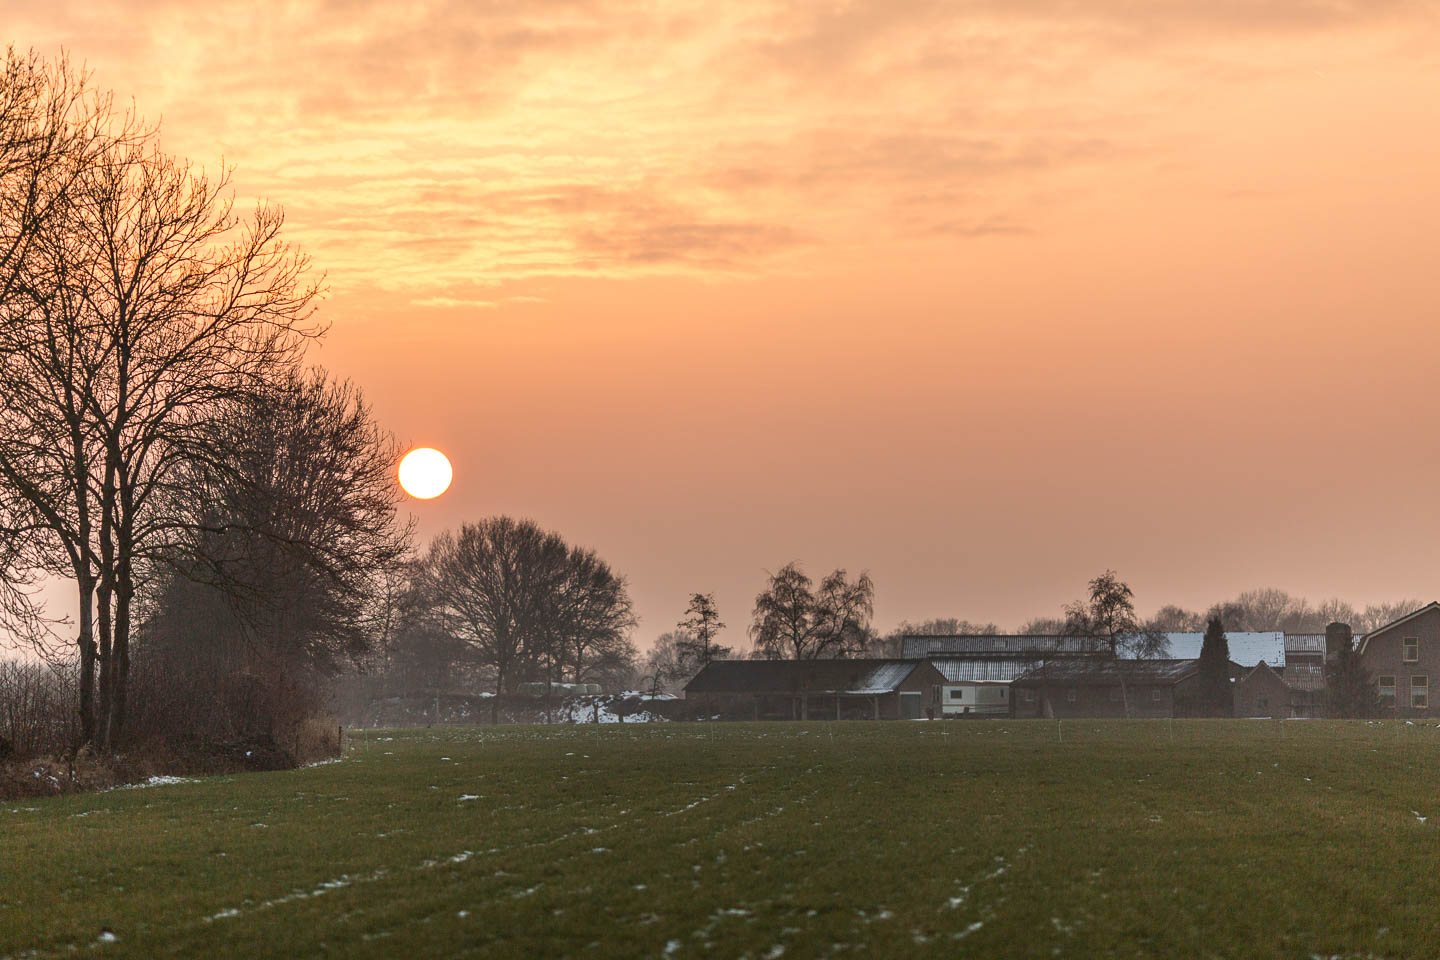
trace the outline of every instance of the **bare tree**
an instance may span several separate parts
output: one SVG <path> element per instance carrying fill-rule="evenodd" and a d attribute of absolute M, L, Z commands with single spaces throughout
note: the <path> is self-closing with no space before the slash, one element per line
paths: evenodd
<path fill-rule="evenodd" d="M 432 544 L 424 565 L 425 593 L 447 632 L 467 642 L 479 661 L 492 672 L 496 694 L 508 691 L 528 674 L 552 680 L 567 667 L 577 679 L 599 672 L 621 673 L 633 656 L 627 633 L 635 623 L 624 581 L 590 550 L 568 547 L 558 534 L 545 531 L 534 523 L 498 516 L 439 535 Z M 498 705 L 492 709 L 492 721 L 498 717 Z"/>
<path fill-rule="evenodd" d="M 757 596 L 750 631 L 758 652 L 769 658 L 813 659 L 845 656 L 864 644 L 873 612 L 874 587 L 868 573 L 862 573 L 854 583 L 847 581 L 844 569 L 835 571 L 822 580 L 818 590 L 812 591 L 812 580 L 792 561 L 770 576 L 766 590 Z"/>
<path fill-rule="evenodd" d="M 1423 607 L 1424 603 L 1417 600 L 1402 600 L 1393 602 L 1368 605 L 1363 612 L 1357 615 L 1353 624 L 1357 632 L 1368 633 L 1399 619 Z"/>
<path fill-rule="evenodd" d="M 1034 617 L 1022 624 L 1016 633 L 1023 635 L 1058 635 L 1064 633 L 1066 629 L 1066 622 L 1065 618 L 1043 617 Z"/>
<path fill-rule="evenodd" d="M 223 414 L 227 399 L 257 387 L 296 359 L 306 337 L 320 332 L 308 322 L 319 287 L 307 281 L 308 260 L 280 239 L 284 216 L 263 204 L 250 218 L 233 213 L 225 172 L 213 180 L 159 152 L 154 132 L 110 113 L 108 97 L 82 97 L 83 83 L 62 64 L 47 71 L 33 59 L 18 66 L 10 54 L 5 78 L 23 92 L 0 101 L 8 118 L 30 105 L 29 121 L 6 121 L 0 225 L 5 343 L 0 347 L 9 381 L 0 411 L 0 477 L 5 481 L 8 527 L 34 539 L 34 557 L 63 556 L 80 592 L 81 707 L 87 735 L 113 746 L 123 737 L 136 566 L 172 546 L 184 524 L 161 507 L 189 463 L 214 455 L 203 448 L 206 421 Z M 93 667 L 99 662 L 98 711 L 90 710 Z"/>
<path fill-rule="evenodd" d="M 1207 622 L 1204 616 L 1199 613 L 1174 605 L 1164 605 L 1147 622 L 1147 629 L 1162 632 L 1197 632 L 1206 628 Z"/>
<path fill-rule="evenodd" d="M 100 437 L 88 405 L 104 354 L 93 319 L 71 281 L 79 269 L 64 242 L 75 222 L 87 212 L 82 178 L 116 148 L 142 137 L 132 117 L 115 118 L 108 95 L 89 95 L 83 76 L 71 70 L 64 58 L 49 66 L 33 53 L 23 57 L 10 48 L 0 69 L 0 538 L 7 544 L 0 570 L 4 614 L 12 631 L 23 633 L 49 657 L 59 655 L 25 589 L 39 572 L 72 577 L 77 588 L 78 634 L 75 639 L 82 735 L 88 742 L 95 735 L 94 676 L 98 657 L 93 628 L 95 587 L 99 577 L 98 528 L 94 465 L 102 459 Z"/>
<path fill-rule="evenodd" d="M 1162 655 L 1169 644 L 1163 634 L 1148 630 L 1138 621 L 1134 608 L 1133 590 L 1112 571 L 1107 571 L 1089 582 L 1089 599 L 1073 603 L 1066 608 L 1065 634 L 1086 639 L 1093 650 L 1104 653 L 1115 668 L 1120 683 L 1124 713 L 1128 717 L 1130 712 L 1125 674 L 1121 661 L 1124 656 L 1142 658 Z"/>
<path fill-rule="evenodd" d="M 518 679 L 526 660 L 535 656 L 544 594 L 558 588 L 566 549 L 558 535 L 547 533 L 532 522 L 498 517 L 462 526 L 458 533 L 444 532 L 432 542 L 425 564 L 426 593 L 449 634 L 466 640 L 479 662 L 493 671 L 495 694 L 507 692 Z M 498 705 L 492 708 L 492 723 L 498 719 Z"/>
<path fill-rule="evenodd" d="M 899 636 L 946 636 L 969 635 L 997 635 L 1005 632 L 992 622 L 974 622 L 961 618 L 949 617 L 947 618 L 934 618 L 917 622 L 903 621 L 891 632 Z"/>
<path fill-rule="evenodd" d="M 680 651 L 681 644 L 693 642 L 693 638 L 678 630 L 665 632 L 658 637 L 647 654 L 641 669 L 642 688 L 648 687 L 652 693 L 664 692 L 672 693 L 685 684 L 694 674 Z"/>
<path fill-rule="evenodd" d="M 566 559 L 560 587 L 541 604 L 547 627 L 546 633 L 553 643 L 553 650 L 547 652 L 576 683 L 586 682 L 594 675 L 613 672 L 634 660 L 635 652 L 628 635 L 636 622 L 625 579 L 617 574 L 592 550 L 572 546 Z"/>

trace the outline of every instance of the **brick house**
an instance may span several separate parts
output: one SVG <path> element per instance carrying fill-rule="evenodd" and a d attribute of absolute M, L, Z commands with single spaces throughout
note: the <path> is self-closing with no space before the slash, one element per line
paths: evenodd
<path fill-rule="evenodd" d="M 1263 660 L 1232 684 L 1235 717 L 1289 717 L 1293 716 L 1292 701 L 1296 693 L 1281 675 Z"/>
<path fill-rule="evenodd" d="M 1440 680 L 1440 603 L 1433 602 L 1370 633 L 1363 638 L 1358 651 L 1362 666 L 1368 671 L 1377 688 L 1383 712 L 1402 718 L 1429 717 L 1440 714 L 1432 705 L 1430 685 Z"/>

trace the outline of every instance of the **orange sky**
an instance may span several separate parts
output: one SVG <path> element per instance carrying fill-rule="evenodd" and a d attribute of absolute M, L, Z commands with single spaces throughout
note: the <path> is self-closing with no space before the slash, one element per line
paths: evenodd
<path fill-rule="evenodd" d="M 765 572 L 796 558 L 816 577 L 837 565 L 874 575 L 877 626 L 947 614 L 1014 627 L 1031 615 L 1052 615 L 1107 566 L 1132 582 L 1143 612 L 1169 601 L 1199 608 L 1255 585 L 1356 602 L 1440 596 L 1440 381 L 1435 371 L 1440 180 L 1440 20 L 1432 3 L 1251 0 L 873 2 L 307 2 L 201 5 L 179 0 L 10 0 L 5 40 L 86 61 L 96 80 L 163 122 L 167 147 L 201 162 L 235 164 L 238 191 L 284 205 L 291 233 L 330 274 L 329 337 L 316 359 L 359 382 L 401 439 L 446 449 L 458 471 L 450 494 L 417 508 L 423 535 L 493 513 L 529 516 L 598 551 L 631 579 L 643 646 L 678 619 L 690 591 L 713 591 L 738 643 Z"/>

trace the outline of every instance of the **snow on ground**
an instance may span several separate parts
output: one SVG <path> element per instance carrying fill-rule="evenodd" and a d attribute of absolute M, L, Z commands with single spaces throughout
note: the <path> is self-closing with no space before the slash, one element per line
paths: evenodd
<path fill-rule="evenodd" d="M 191 778 L 172 776 L 154 776 L 140 782 L 109 788 L 109 790 L 128 790 L 193 783 L 199 782 L 197 778 Z M 108 790 L 99 792 L 110 792 Z"/>

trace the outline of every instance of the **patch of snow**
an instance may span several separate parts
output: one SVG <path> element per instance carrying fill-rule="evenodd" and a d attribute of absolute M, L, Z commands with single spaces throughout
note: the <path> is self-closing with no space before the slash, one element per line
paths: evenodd
<path fill-rule="evenodd" d="M 127 784 L 112 788 L 119 790 L 139 789 L 199 782 L 198 779 L 172 776 L 153 776 L 144 781 L 132 784 Z"/>

